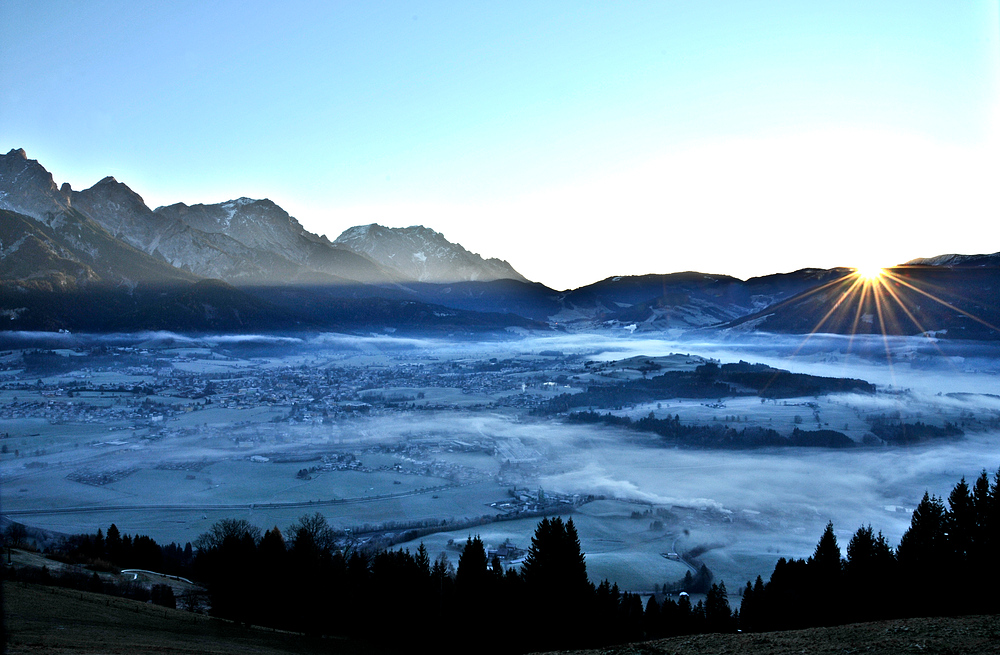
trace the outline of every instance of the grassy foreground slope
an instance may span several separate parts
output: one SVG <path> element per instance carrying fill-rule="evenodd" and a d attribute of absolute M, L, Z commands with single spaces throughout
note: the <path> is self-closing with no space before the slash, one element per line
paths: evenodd
<path fill-rule="evenodd" d="M 53 653 L 138 655 L 144 653 L 207 653 L 211 654 L 248 653 L 263 655 L 294 653 L 376 653 L 370 644 L 329 639 L 313 640 L 298 635 L 244 627 L 187 612 L 101 595 L 58 588 L 8 582 L 2 586 L 6 653 Z M 855 653 L 882 655 L 902 653 L 956 654 L 961 653 L 1000 653 L 1000 616 L 966 616 L 960 617 L 908 619 L 803 630 L 753 634 L 707 634 L 672 638 L 575 653 L 697 655 L 723 653 L 750 655 L 808 653 L 812 655 Z"/>
<path fill-rule="evenodd" d="M 943 655 L 982 655 L 1000 652 L 1000 616 L 981 616 L 940 617 L 905 619 L 781 632 L 735 634 L 708 634 L 685 636 L 584 651 L 559 651 L 566 655 L 632 655 L 640 653 L 644 655 L 788 655 L 804 653 L 811 655 L 841 655 L 852 653 L 871 655 L 896 655 L 906 653 L 917 653 Z"/>
<path fill-rule="evenodd" d="M 277 655 L 291 653 L 377 653 L 369 644 L 329 639 L 310 639 L 300 635 L 276 632 L 266 629 L 247 628 L 228 622 L 180 610 L 174 610 L 126 599 L 60 588 L 5 581 L 2 587 L 5 652 L 11 654 L 107 654 L 138 655 L 144 653 L 173 654 L 189 653 Z"/>

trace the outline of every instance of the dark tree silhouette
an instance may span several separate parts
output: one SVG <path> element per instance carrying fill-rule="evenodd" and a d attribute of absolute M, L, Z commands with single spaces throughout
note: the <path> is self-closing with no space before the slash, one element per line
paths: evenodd
<path fill-rule="evenodd" d="M 844 585 L 847 613 L 848 618 L 855 621 L 873 620 L 892 616 L 893 601 L 892 597 L 896 592 L 897 575 L 895 554 L 880 531 L 877 536 L 869 525 L 860 527 L 852 537 L 847 547 L 847 558 L 844 564 Z"/>
<path fill-rule="evenodd" d="M 711 632 L 730 632 L 735 631 L 736 627 L 732 619 L 732 612 L 728 600 L 728 595 L 724 581 L 717 584 L 713 584 L 706 597 L 705 604 L 706 631 Z"/>

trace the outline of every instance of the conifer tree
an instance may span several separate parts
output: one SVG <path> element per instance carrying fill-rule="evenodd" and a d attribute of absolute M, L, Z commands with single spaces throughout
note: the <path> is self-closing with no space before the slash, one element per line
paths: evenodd
<path fill-rule="evenodd" d="M 975 566 L 985 566 L 989 545 L 990 505 L 991 499 L 989 477 L 984 468 L 972 487 L 972 496 L 975 513 L 975 526 L 972 537 L 972 548 L 971 557 Z"/>
<path fill-rule="evenodd" d="M 947 546 L 949 559 L 952 566 L 965 567 L 968 563 L 968 559 L 973 547 L 973 540 L 977 518 L 977 513 L 971 490 L 963 477 L 948 496 L 948 509 L 945 515 L 944 526 L 947 537 Z"/>
<path fill-rule="evenodd" d="M 809 562 L 818 577 L 826 581 L 837 580 L 841 573 L 841 551 L 835 535 L 832 520 L 827 525 Z"/>
<path fill-rule="evenodd" d="M 487 557 L 483 543 L 478 535 L 474 539 L 470 536 L 467 540 L 465 547 L 459 559 L 455 582 L 458 593 L 466 597 L 475 597 L 483 595 L 486 590 L 486 581 L 488 576 Z"/>
<path fill-rule="evenodd" d="M 654 594 L 649 597 L 645 609 L 643 619 L 644 632 L 647 639 L 650 639 L 659 636 L 661 625 L 660 606 Z"/>
<path fill-rule="evenodd" d="M 105 540 L 107 556 L 112 563 L 118 563 L 121 558 L 122 542 L 120 532 L 116 525 L 113 523 L 109 526 Z"/>
<path fill-rule="evenodd" d="M 581 643 L 585 633 L 591 630 L 591 626 L 581 624 L 579 620 L 593 605 L 594 589 L 587 577 L 585 560 L 574 524 L 571 519 L 564 523 L 560 517 L 551 519 L 545 518 L 538 524 L 522 569 L 522 577 L 527 598 L 536 614 L 547 613 L 553 625 L 541 630 L 540 640 L 547 645 Z M 552 626 L 576 624 L 576 629 L 564 634 L 557 640 Z"/>
<path fill-rule="evenodd" d="M 425 545 L 421 542 L 418 548 L 414 559 L 418 568 L 422 574 L 429 577 L 431 570 L 431 564 L 428 551 Z"/>
<path fill-rule="evenodd" d="M 895 555 L 882 533 L 875 534 L 872 527 L 868 525 L 858 529 L 847 546 L 847 558 L 844 564 L 845 592 L 851 600 L 849 616 L 854 620 L 871 620 L 891 616 L 891 596 L 894 592 L 896 579 L 896 564 Z"/>
<path fill-rule="evenodd" d="M 730 632 L 734 628 L 731 624 L 732 612 L 728 600 L 728 594 L 724 582 L 712 585 L 706 597 L 705 608 L 706 629 L 710 632 Z"/>
<path fill-rule="evenodd" d="M 924 496 L 913 513 L 910 526 L 903 535 L 897 550 L 897 559 L 903 568 L 926 579 L 927 573 L 941 571 L 941 562 L 946 553 L 944 530 L 945 509 L 940 499 L 925 492 Z"/>

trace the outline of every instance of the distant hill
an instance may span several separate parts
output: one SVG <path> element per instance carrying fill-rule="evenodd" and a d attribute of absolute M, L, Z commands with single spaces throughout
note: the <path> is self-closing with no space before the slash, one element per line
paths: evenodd
<path fill-rule="evenodd" d="M 597 323 L 636 324 L 638 329 L 662 330 L 676 328 L 685 329 L 711 327 L 748 315 L 832 279 L 849 274 L 847 269 L 804 269 L 793 273 L 772 275 L 743 281 L 729 276 L 690 272 L 656 275 L 612 277 L 562 294 L 560 298 L 560 311 L 552 318 L 562 323 L 587 322 Z"/>
<path fill-rule="evenodd" d="M 947 254 L 929 258 L 919 258 L 911 260 L 905 263 L 904 266 L 932 266 L 958 268 L 981 267 L 1000 267 L 1000 252 L 990 254 L 969 255 L 953 254 Z"/>
<path fill-rule="evenodd" d="M 884 277 L 874 286 L 879 293 L 863 293 L 855 284 L 856 278 L 850 275 L 835 279 L 825 285 L 812 288 L 790 298 L 721 326 L 729 330 L 749 330 L 795 334 L 811 333 L 911 335 L 928 334 L 955 339 L 1000 339 L 1000 267 L 905 266 L 886 269 L 890 275 Z"/>

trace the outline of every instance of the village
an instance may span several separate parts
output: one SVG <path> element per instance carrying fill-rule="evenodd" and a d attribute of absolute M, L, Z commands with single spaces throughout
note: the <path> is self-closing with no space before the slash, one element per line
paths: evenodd
<path fill-rule="evenodd" d="M 583 368 L 563 358 L 546 357 L 533 362 L 529 359 L 404 362 L 385 361 L 379 364 L 355 365 L 326 361 L 321 364 L 275 365 L 267 358 L 243 359 L 209 351 L 191 352 L 103 346 L 87 351 L 38 351 L 21 353 L 10 351 L 0 354 L 0 391 L 7 402 L 0 404 L 0 419 L 43 418 L 55 423 L 111 423 L 130 421 L 129 429 L 156 427 L 152 424 L 173 418 L 179 413 L 197 411 L 211 407 L 220 409 L 285 408 L 288 413 L 281 420 L 294 423 L 331 421 L 338 416 L 391 411 L 497 407 L 534 407 L 568 382 L 568 375 Z M 432 393 L 434 389 L 455 391 L 459 394 Z"/>

